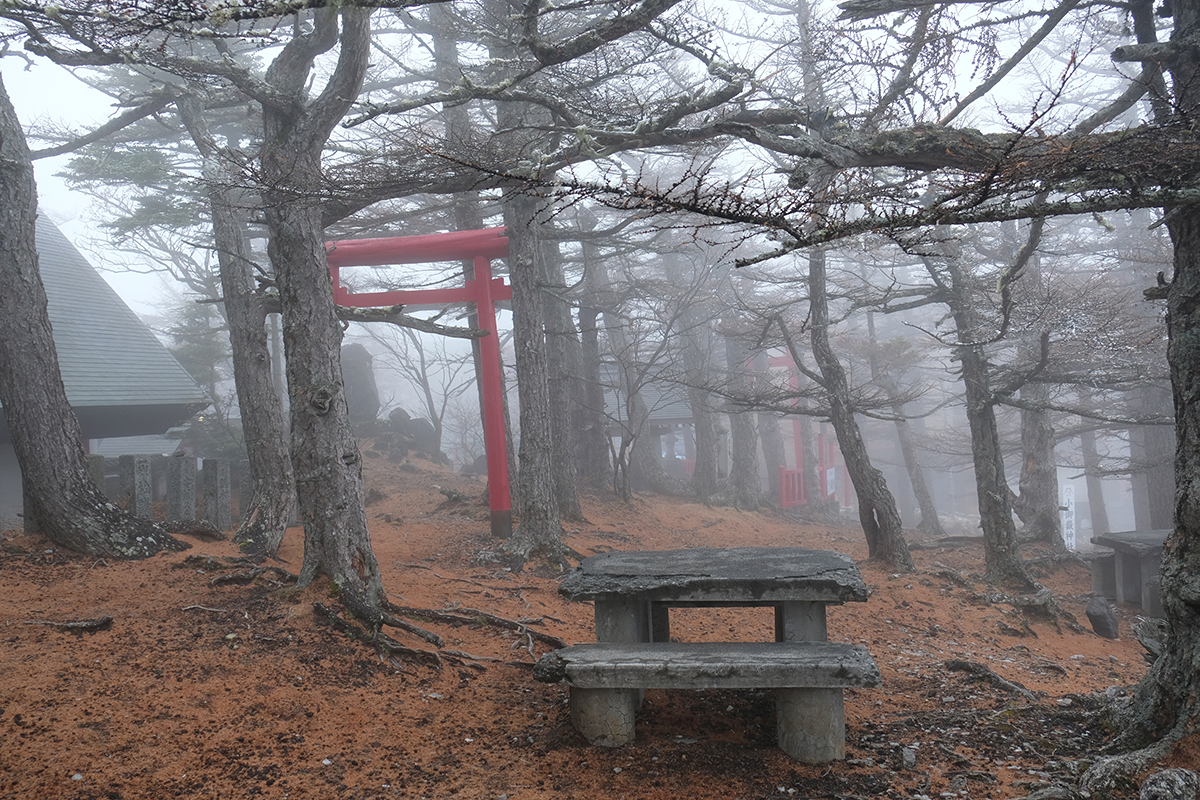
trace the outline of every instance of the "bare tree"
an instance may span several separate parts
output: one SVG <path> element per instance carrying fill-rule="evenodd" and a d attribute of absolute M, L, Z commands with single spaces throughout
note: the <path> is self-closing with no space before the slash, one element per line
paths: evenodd
<path fill-rule="evenodd" d="M 441 451 L 446 429 L 447 415 L 462 393 L 476 381 L 472 370 L 474 363 L 470 352 L 452 352 L 442 337 L 430 341 L 420 333 L 409 328 L 379 330 L 367 327 L 366 334 L 383 349 L 379 357 L 383 364 L 407 382 L 418 397 L 427 418 L 433 426 L 435 438 L 434 451 Z"/>

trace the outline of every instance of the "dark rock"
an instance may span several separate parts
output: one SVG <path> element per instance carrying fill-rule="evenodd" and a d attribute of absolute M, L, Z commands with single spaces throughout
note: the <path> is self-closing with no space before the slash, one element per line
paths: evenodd
<path fill-rule="evenodd" d="M 1085 612 L 1094 631 L 1099 635 L 1108 639 L 1118 639 L 1118 621 L 1112 608 L 1105 597 L 1096 596 L 1087 604 Z"/>
<path fill-rule="evenodd" d="M 436 441 L 436 431 L 432 423 L 426 419 L 421 418 L 409 421 L 408 431 L 418 448 L 431 455 L 437 452 Z"/>
<path fill-rule="evenodd" d="M 341 355 L 344 389 L 350 418 L 356 429 L 360 426 L 374 423 L 380 411 L 380 400 L 372 364 L 372 355 L 360 342 L 343 346 Z"/>
<path fill-rule="evenodd" d="M 388 419 L 392 431 L 398 434 L 407 435 L 409 423 L 411 418 L 407 411 L 398 407 L 389 412 Z"/>
<path fill-rule="evenodd" d="M 466 475 L 478 475 L 487 476 L 487 456 L 485 454 L 478 457 L 471 463 L 463 466 L 461 470 L 461 474 Z"/>
<path fill-rule="evenodd" d="M 1163 770 L 1152 775 L 1142 784 L 1139 793 L 1139 800 L 1195 800 L 1200 792 L 1200 775 L 1190 770 L 1179 768 L 1172 768 Z"/>

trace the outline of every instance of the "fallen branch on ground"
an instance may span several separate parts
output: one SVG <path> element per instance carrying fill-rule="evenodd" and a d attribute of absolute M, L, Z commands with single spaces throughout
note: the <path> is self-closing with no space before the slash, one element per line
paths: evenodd
<path fill-rule="evenodd" d="M 953 671 L 964 671 L 981 677 L 994 686 L 1013 693 L 1019 694 L 1033 702 L 1037 702 L 1038 698 L 1035 694 L 1020 684 L 1005 679 L 984 665 L 974 662 L 954 659 L 943 662 L 946 668 Z"/>
<path fill-rule="evenodd" d="M 63 622 L 38 620 L 34 621 L 25 621 L 21 624 L 30 625 L 44 625 L 53 627 L 58 630 L 65 632 L 81 631 L 93 632 L 109 628 L 113 620 L 111 616 L 106 615 L 95 619 Z"/>

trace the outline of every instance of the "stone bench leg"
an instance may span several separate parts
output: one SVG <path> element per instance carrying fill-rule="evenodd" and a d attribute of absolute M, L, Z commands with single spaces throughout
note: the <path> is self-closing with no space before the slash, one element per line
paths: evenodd
<path fill-rule="evenodd" d="M 843 694 L 841 688 L 825 689 L 786 688 L 776 690 L 776 714 L 778 746 L 794 760 L 804 763 L 822 763 L 845 758 L 845 720 Z"/>
<path fill-rule="evenodd" d="M 636 689 L 588 689 L 570 687 L 570 718 L 573 726 L 593 745 L 612 747 L 622 746 L 633 742 L 635 733 L 635 716 L 640 703 L 640 691 Z"/>

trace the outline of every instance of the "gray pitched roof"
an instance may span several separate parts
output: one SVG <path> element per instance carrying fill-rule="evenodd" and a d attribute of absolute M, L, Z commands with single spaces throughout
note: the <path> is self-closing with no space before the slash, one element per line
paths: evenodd
<path fill-rule="evenodd" d="M 79 418 L 86 438 L 160 433 L 208 404 L 204 393 L 174 357 L 48 218 L 40 214 L 37 223 L 37 243 L 41 276 L 48 296 L 49 310 L 60 367 L 69 402 Z"/>
<path fill-rule="evenodd" d="M 694 415 L 687 397 L 686 389 L 675 382 L 661 381 L 648 381 L 640 387 L 640 393 L 649 413 L 649 422 L 657 424 L 669 424 L 690 423 Z M 615 364 L 603 363 L 600 369 L 601 382 L 604 386 L 605 410 L 617 423 L 624 422 L 626 416 L 625 395 L 620 389 L 619 369 Z"/>

